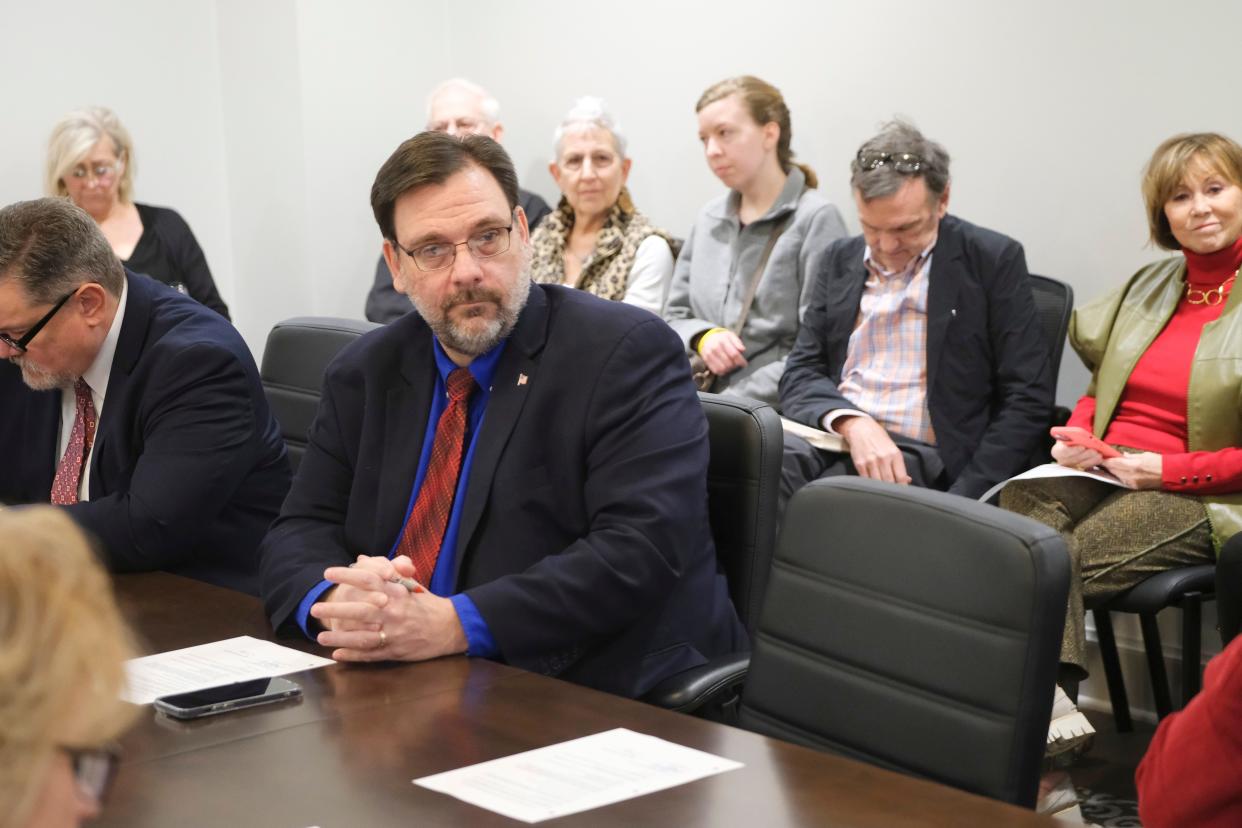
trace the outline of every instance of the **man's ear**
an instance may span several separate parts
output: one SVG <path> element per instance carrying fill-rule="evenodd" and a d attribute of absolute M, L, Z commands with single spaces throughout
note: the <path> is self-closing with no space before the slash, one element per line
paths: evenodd
<path fill-rule="evenodd" d="M 109 294 L 103 286 L 95 282 L 88 282 L 79 288 L 75 297 L 69 301 L 76 305 L 82 317 L 91 328 L 104 324 L 109 321 L 107 317 L 108 298 Z"/>
<path fill-rule="evenodd" d="M 407 294 L 407 291 L 404 286 L 404 278 L 401 273 L 399 256 L 402 254 L 390 240 L 384 238 L 382 249 L 382 253 L 391 276 L 395 290 L 400 293 Z"/>
<path fill-rule="evenodd" d="M 937 208 L 937 218 L 943 218 L 947 212 L 949 201 L 951 183 L 946 183 L 945 189 L 938 199 Z"/>
<path fill-rule="evenodd" d="M 504 133 L 504 128 L 503 124 L 498 122 L 492 126 L 490 134 L 491 138 L 498 143 L 501 143 Z"/>

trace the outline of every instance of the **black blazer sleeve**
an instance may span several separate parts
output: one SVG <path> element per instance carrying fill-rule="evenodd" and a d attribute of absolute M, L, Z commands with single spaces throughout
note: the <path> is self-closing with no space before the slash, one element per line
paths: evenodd
<path fill-rule="evenodd" d="M 229 310 L 219 293 L 207 263 L 205 255 L 188 224 L 180 214 L 170 209 L 161 210 L 158 222 L 164 225 L 162 234 L 173 260 L 173 265 L 190 296 L 227 319 L 230 318 Z"/>

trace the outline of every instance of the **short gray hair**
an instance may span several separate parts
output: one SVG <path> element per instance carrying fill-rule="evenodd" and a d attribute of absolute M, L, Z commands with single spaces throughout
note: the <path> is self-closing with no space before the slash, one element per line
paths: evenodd
<path fill-rule="evenodd" d="M 64 196 L 69 194 L 62 180 L 87 154 L 93 146 L 106 136 L 111 140 L 118 158 L 124 164 L 117 191 L 121 203 L 133 203 L 133 180 L 136 169 L 131 136 L 114 112 L 106 107 L 96 106 L 70 112 L 56 123 L 49 138 L 45 183 L 46 194 L 50 196 Z"/>
<path fill-rule="evenodd" d="M 890 196 L 898 190 L 907 179 L 918 177 L 924 178 L 931 199 L 938 199 L 946 190 L 950 180 L 950 156 L 942 145 L 925 137 L 914 125 L 896 118 L 882 126 L 880 132 L 862 144 L 851 163 L 851 184 L 864 201 Z M 919 159 L 918 171 L 908 172 L 899 171 L 894 163 L 885 162 L 866 170 L 860 160 L 867 155 L 896 156 L 902 154 L 914 155 Z"/>
<path fill-rule="evenodd" d="M 426 118 L 430 121 L 431 114 L 435 101 L 442 93 L 452 90 L 458 90 L 466 92 L 475 96 L 479 99 L 481 111 L 489 126 L 494 125 L 499 122 L 500 114 L 500 105 L 497 99 L 493 96 L 483 87 L 464 78 L 453 78 L 443 82 L 433 89 L 426 99 Z"/>
<path fill-rule="evenodd" d="M 67 198 L 49 197 L 15 203 L 0 209 L 0 281 L 13 278 L 21 285 L 28 300 L 35 304 L 54 303 L 83 284 L 96 281 L 115 297 L 120 297 L 125 277 L 124 269 L 95 221 Z"/>
<path fill-rule="evenodd" d="M 559 160 L 563 138 L 569 132 L 586 129 L 597 128 L 605 130 L 611 135 L 618 155 L 626 159 L 627 140 L 620 126 L 607 108 L 605 103 L 601 98 L 593 96 L 583 96 L 576 100 L 555 130 L 553 135 L 554 163 Z"/>

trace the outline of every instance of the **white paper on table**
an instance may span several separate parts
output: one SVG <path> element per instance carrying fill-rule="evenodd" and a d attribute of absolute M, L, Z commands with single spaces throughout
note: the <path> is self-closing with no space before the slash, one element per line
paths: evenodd
<path fill-rule="evenodd" d="M 596 808 L 745 766 L 741 763 L 622 728 L 616 729 L 414 780 L 415 784 L 521 821 L 532 823 Z"/>
<path fill-rule="evenodd" d="M 146 704 L 161 696 L 198 690 L 210 687 L 313 669 L 332 664 L 331 660 L 248 636 L 242 636 L 215 642 L 132 659 L 126 662 L 127 687 L 121 698 L 135 704 Z"/>
<path fill-rule="evenodd" d="M 983 501 L 989 500 L 1005 486 L 1014 481 L 1030 479 L 1065 477 L 1084 477 L 1092 479 L 1122 488 L 1126 488 L 1125 484 L 1113 475 L 1102 468 L 1097 467 L 1093 470 L 1080 470 L 1054 463 L 1048 463 L 1033 468 L 997 484 L 977 499 Z"/>

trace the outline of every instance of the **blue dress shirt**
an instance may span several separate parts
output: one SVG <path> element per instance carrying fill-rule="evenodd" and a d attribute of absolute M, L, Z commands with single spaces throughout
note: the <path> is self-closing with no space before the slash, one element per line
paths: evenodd
<path fill-rule="evenodd" d="M 454 606 L 468 641 L 468 654 L 472 656 L 491 657 L 498 654 L 498 648 L 488 626 L 471 600 L 464 593 L 452 594 L 456 564 L 456 545 L 465 495 L 479 431 L 490 395 L 493 377 L 506 342 L 502 340 L 497 346 L 472 361 L 469 367 L 478 387 L 469 400 L 465 449 L 451 511 L 434 572 L 429 583 L 424 584 L 432 594 L 443 596 L 448 595 Z M 433 347 L 437 374 L 425 437 L 402 528 L 409 517 L 426 474 L 439 420 L 447 405 L 447 376 L 458 367 L 447 355 L 436 338 Z M 310 608 L 333 583 L 325 580 L 310 590 L 300 603 L 296 615 L 299 624 L 308 637 L 314 638 L 308 627 Z M 400 531 L 386 555 L 390 558 L 395 556 L 401 538 Z"/>

